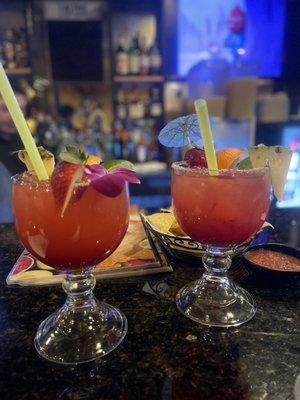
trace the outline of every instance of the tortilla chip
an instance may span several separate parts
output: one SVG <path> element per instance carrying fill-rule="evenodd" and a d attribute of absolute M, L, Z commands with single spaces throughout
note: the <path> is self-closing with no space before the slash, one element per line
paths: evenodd
<path fill-rule="evenodd" d="M 270 223 L 266 221 L 265 221 L 262 226 L 260 230 L 261 230 L 266 227 L 272 227 L 270 228 L 275 229 L 273 225 Z"/>
<path fill-rule="evenodd" d="M 151 226 L 157 230 L 165 234 L 168 233 L 175 219 L 173 213 L 156 213 L 146 217 Z"/>
<path fill-rule="evenodd" d="M 25 281 L 37 280 L 50 278 L 51 276 L 51 279 L 53 275 L 50 271 L 42 270 L 33 270 L 31 271 L 27 271 L 16 275 L 12 277 L 12 282 Z"/>
<path fill-rule="evenodd" d="M 139 244 L 139 245 L 141 248 L 151 250 L 151 247 L 149 242 L 148 239 L 146 239 L 142 240 Z"/>
<path fill-rule="evenodd" d="M 98 270 L 103 269 L 108 269 L 121 267 L 122 263 L 124 263 L 128 262 L 128 260 L 124 260 L 123 258 L 122 262 L 120 262 L 117 260 L 111 260 L 111 258 L 110 257 L 108 261 L 105 260 L 101 262 L 102 263 L 96 265 L 96 269 Z"/>
<path fill-rule="evenodd" d="M 170 229 L 170 233 L 176 236 L 187 236 L 186 234 L 179 225 L 177 221 L 175 219 Z"/>
<path fill-rule="evenodd" d="M 171 205 L 169 208 L 161 208 L 160 211 L 162 214 L 164 212 L 169 213 L 173 213 Z"/>
<path fill-rule="evenodd" d="M 36 260 L 36 263 L 38 267 L 39 268 L 43 270 L 53 270 L 54 268 L 45 264 L 42 262 L 38 260 Z"/>

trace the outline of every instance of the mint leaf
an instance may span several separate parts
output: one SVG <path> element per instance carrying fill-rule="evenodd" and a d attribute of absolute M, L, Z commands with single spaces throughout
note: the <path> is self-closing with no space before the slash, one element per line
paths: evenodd
<path fill-rule="evenodd" d="M 86 161 L 87 157 L 83 151 L 78 148 L 71 146 L 66 146 L 66 149 L 60 153 L 59 158 L 63 161 L 71 163 L 76 164 L 84 165 Z"/>
<path fill-rule="evenodd" d="M 121 167 L 133 170 L 135 169 L 133 164 L 131 162 L 124 160 L 120 160 L 110 160 L 103 163 L 102 166 L 108 170 L 111 170 L 117 167 Z"/>

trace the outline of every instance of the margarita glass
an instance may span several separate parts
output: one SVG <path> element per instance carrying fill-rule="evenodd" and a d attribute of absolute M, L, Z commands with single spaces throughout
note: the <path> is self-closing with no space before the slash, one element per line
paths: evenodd
<path fill-rule="evenodd" d="M 194 240 L 206 246 L 206 251 L 202 259 L 205 271 L 201 279 L 188 284 L 179 291 L 176 300 L 177 307 L 185 315 L 191 319 L 206 325 L 224 327 L 237 326 L 251 319 L 256 311 L 253 299 L 250 294 L 229 279 L 227 272 L 232 262 L 228 252 L 247 241 L 260 230 L 269 211 L 271 184 L 268 168 L 241 170 L 234 169 L 213 171 L 203 168 L 189 168 L 186 162 L 177 162 L 172 165 L 172 203 L 175 216 L 182 229 Z"/>
<path fill-rule="evenodd" d="M 108 197 L 96 191 L 88 184 L 81 184 L 76 188 L 80 193 L 75 200 L 70 202 L 63 216 L 58 206 L 49 180 L 45 181 L 39 181 L 27 172 L 13 177 L 13 206 L 16 230 L 21 241 L 28 251 L 40 261 L 60 271 L 66 272 L 62 287 L 67 295 L 67 299 L 62 308 L 42 322 L 38 329 L 35 339 L 35 346 L 40 355 L 51 361 L 66 364 L 76 364 L 89 361 L 105 355 L 118 346 L 125 336 L 127 329 L 127 322 L 123 313 L 116 308 L 103 302 L 98 302 L 94 297 L 92 292 L 95 285 L 95 279 L 92 273 L 93 266 L 109 256 L 120 243 L 126 232 L 129 219 L 129 200 L 126 185 L 117 197 Z"/>

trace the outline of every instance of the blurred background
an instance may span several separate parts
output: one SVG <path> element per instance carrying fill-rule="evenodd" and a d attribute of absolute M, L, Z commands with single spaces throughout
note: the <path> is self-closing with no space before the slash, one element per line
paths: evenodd
<path fill-rule="evenodd" d="M 57 155 L 65 145 L 79 145 L 88 153 L 98 154 L 102 159 L 123 158 L 134 161 L 144 184 L 131 189 L 132 203 L 151 210 L 170 205 L 170 164 L 182 156 L 178 150 L 162 148 L 157 141 L 159 130 L 171 119 L 194 112 L 193 100 L 201 96 L 207 100 L 217 148 L 230 147 L 246 147 L 251 144 L 264 143 L 268 145 L 279 144 L 290 146 L 294 152 L 283 202 L 273 206 L 300 207 L 300 2 L 296 0 L 112 0 L 108 1 L 0 0 L 0 58 L 26 115 L 29 127 L 37 143 L 46 147 Z M 11 221 L 9 178 L 23 168 L 10 152 L 23 148 L 0 98 L 0 222 Z"/>

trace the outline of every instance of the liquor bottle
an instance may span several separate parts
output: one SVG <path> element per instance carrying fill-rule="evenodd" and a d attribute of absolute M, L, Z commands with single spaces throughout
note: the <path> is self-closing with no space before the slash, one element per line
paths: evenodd
<path fill-rule="evenodd" d="M 103 133 L 102 138 L 102 143 L 103 149 L 104 159 L 109 160 L 113 158 L 114 157 L 113 150 L 113 134 L 110 129 L 109 131 Z"/>
<path fill-rule="evenodd" d="M 151 74 L 157 74 L 161 73 L 162 62 L 162 58 L 156 42 L 156 40 L 150 50 L 149 54 L 150 64 L 150 70 Z"/>
<path fill-rule="evenodd" d="M 136 106 L 138 101 L 137 97 L 136 90 L 130 90 L 129 94 L 128 95 L 128 115 L 129 119 L 136 119 Z"/>
<path fill-rule="evenodd" d="M 138 89 L 135 89 L 131 90 L 128 96 L 128 115 L 130 119 L 143 119 L 145 116 L 146 109 L 145 104 Z"/>
<path fill-rule="evenodd" d="M 127 160 L 133 162 L 131 161 L 135 161 L 135 146 L 131 138 L 129 136 L 127 140 L 123 145 L 123 157 Z"/>
<path fill-rule="evenodd" d="M 114 125 L 114 129 L 113 148 L 113 152 L 114 158 L 123 158 L 123 144 L 120 136 L 120 132 L 123 128 L 122 124 L 120 122 L 116 121 Z"/>
<path fill-rule="evenodd" d="M 129 73 L 133 75 L 135 75 L 139 74 L 140 70 L 140 58 L 141 52 L 139 47 L 138 32 L 132 39 L 132 43 L 129 54 Z"/>
<path fill-rule="evenodd" d="M 5 63 L 4 48 L 2 38 L 0 40 L 0 62 L 5 68 Z"/>
<path fill-rule="evenodd" d="M 137 100 L 135 96 L 135 94 L 134 90 L 130 90 L 127 97 L 127 101 L 128 117 L 130 119 L 135 119 L 135 107 Z"/>
<path fill-rule="evenodd" d="M 162 116 L 163 109 L 162 108 L 162 103 L 160 97 L 160 90 L 157 88 L 152 88 L 150 91 L 150 95 L 149 112 L 149 116 L 152 117 L 157 118 Z"/>
<path fill-rule="evenodd" d="M 117 119 L 122 120 L 126 119 L 127 115 L 126 100 L 125 96 L 125 92 L 123 90 L 119 90 L 117 93 L 117 98 L 116 113 Z"/>
<path fill-rule="evenodd" d="M 150 62 L 148 51 L 146 43 L 146 38 L 143 36 L 141 39 L 140 47 L 141 51 L 140 58 L 140 75 L 147 75 L 149 74 L 149 70 Z"/>
<path fill-rule="evenodd" d="M 16 66 L 19 67 L 28 67 L 29 64 L 28 49 L 25 29 L 21 29 L 21 30 L 17 32 L 17 39 L 15 44 L 16 62 Z"/>
<path fill-rule="evenodd" d="M 145 113 L 146 109 L 145 104 L 142 99 L 138 99 L 138 100 L 135 107 L 135 115 L 136 119 L 143 119 L 145 117 Z"/>
<path fill-rule="evenodd" d="M 15 54 L 14 41 L 15 35 L 14 30 L 10 29 L 7 29 L 5 34 L 4 47 L 5 66 L 5 67 L 9 69 L 13 69 L 16 68 L 15 59 Z"/>
<path fill-rule="evenodd" d="M 116 74 L 119 75 L 128 75 L 129 69 L 129 64 L 128 53 L 126 52 L 124 47 L 122 38 L 120 38 L 118 42 L 118 45 L 116 51 Z"/>
<path fill-rule="evenodd" d="M 144 162 L 147 160 L 147 146 L 143 143 L 139 143 L 136 147 L 137 158 L 137 162 L 143 163 Z"/>
<path fill-rule="evenodd" d="M 155 136 L 154 135 L 149 145 L 149 151 L 150 159 L 153 160 L 157 160 L 159 156 L 159 151 L 158 142 Z"/>
<path fill-rule="evenodd" d="M 137 161 L 142 163 L 148 160 L 148 145 L 149 147 L 147 123 L 146 121 L 141 121 L 139 125 L 140 127 L 140 139 L 137 143 L 136 147 L 136 151 Z"/>

